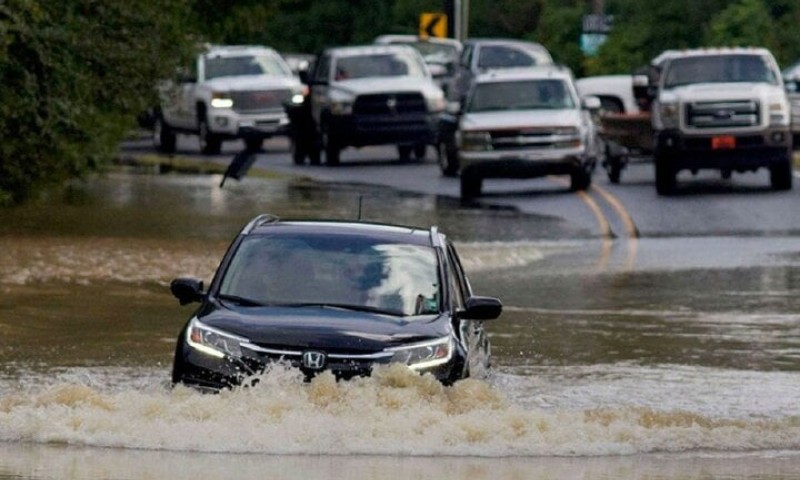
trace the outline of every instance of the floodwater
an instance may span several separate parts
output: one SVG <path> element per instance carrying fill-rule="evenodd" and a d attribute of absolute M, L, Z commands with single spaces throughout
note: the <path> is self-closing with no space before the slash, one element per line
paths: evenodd
<path fill-rule="evenodd" d="M 597 479 L 800 479 L 800 258 L 795 238 L 743 238 L 645 239 L 609 244 L 556 217 L 524 216 L 508 210 L 461 209 L 455 200 L 392 193 L 383 188 L 324 186 L 293 178 L 249 179 L 219 187 L 219 176 L 114 174 L 77 184 L 63 197 L 0 212 L 0 479 L 280 478 Z M 255 388 L 207 396 L 168 383 L 175 337 L 192 308 L 179 306 L 166 287 L 176 275 L 209 279 L 231 238 L 256 213 L 270 212 L 285 217 L 357 218 L 360 209 L 363 219 L 438 226 L 455 240 L 477 293 L 500 296 L 506 307 L 501 318 L 490 323 L 494 368 L 488 378 L 466 380 L 448 388 L 399 367 L 378 370 L 372 378 L 338 383 L 326 375 L 304 384 L 295 372 L 278 369 L 268 372 Z"/>

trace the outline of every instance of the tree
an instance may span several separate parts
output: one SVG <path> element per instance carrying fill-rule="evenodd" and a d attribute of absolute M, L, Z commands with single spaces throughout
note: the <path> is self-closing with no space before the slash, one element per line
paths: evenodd
<path fill-rule="evenodd" d="M 0 82 L 3 86 L 0 104 L 0 204 L 18 203 L 48 187 L 98 168 L 108 159 L 131 126 L 136 115 L 154 100 L 153 88 L 157 80 L 173 73 L 174 67 L 191 48 L 194 42 L 182 22 L 187 11 L 185 0 L 139 0 L 117 1 L 89 0 L 8 0 L 0 4 Z"/>
<path fill-rule="evenodd" d="M 761 0 L 738 0 L 711 18 L 708 28 L 705 41 L 706 45 L 723 46 L 757 46 L 775 50 L 777 46 L 777 40 L 772 26 L 773 20 L 765 3 Z"/>

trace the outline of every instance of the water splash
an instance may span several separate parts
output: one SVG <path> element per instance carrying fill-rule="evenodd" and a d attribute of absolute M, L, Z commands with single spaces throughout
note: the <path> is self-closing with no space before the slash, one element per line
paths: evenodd
<path fill-rule="evenodd" d="M 651 408 L 629 407 L 574 410 L 525 407 L 514 403 L 487 382 L 469 379 L 446 388 L 429 376 L 419 376 L 400 365 L 378 368 L 372 377 L 340 383 L 326 373 L 305 384 L 296 371 L 279 368 L 266 372 L 255 386 L 208 396 L 185 387 L 167 388 L 155 381 L 148 388 L 108 389 L 95 385 L 59 382 L 39 387 L 31 386 L 0 396 L 0 441 L 153 450 L 278 454 L 506 457 L 624 455 L 650 452 L 800 450 L 800 417 L 769 419 L 736 419 L 714 418 L 686 411 L 659 411 Z"/>

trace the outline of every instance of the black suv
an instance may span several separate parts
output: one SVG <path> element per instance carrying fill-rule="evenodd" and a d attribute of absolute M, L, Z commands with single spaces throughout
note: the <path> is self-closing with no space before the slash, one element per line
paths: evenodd
<path fill-rule="evenodd" d="M 434 227 L 428 230 L 375 223 L 329 221 L 283 221 L 271 215 L 260 215 L 246 225 L 230 246 L 206 292 L 200 280 L 183 278 L 172 281 L 171 290 L 181 303 L 201 302 L 179 335 L 172 374 L 172 381 L 214 391 L 246 383 L 277 361 L 299 369 L 309 378 L 328 369 L 339 378 L 369 375 L 374 365 L 400 362 L 421 373 L 429 373 L 445 384 L 483 372 L 489 365 L 490 345 L 482 321 L 497 318 L 503 310 L 499 299 L 474 296 L 453 245 Z"/>

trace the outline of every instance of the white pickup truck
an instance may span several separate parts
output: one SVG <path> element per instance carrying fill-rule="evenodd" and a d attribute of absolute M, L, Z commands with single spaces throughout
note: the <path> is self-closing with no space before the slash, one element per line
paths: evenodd
<path fill-rule="evenodd" d="M 287 133 L 288 119 L 285 108 L 286 102 L 302 102 L 302 85 L 281 56 L 271 48 L 260 46 L 214 46 L 199 55 L 190 71 L 177 81 L 166 82 L 159 87 L 160 104 L 153 121 L 153 141 L 159 151 L 169 153 L 176 151 L 176 133 L 194 134 L 198 137 L 203 154 L 218 154 L 224 140 L 243 139 L 248 150 L 259 150 L 265 138 Z"/>
<path fill-rule="evenodd" d="M 754 171 L 762 167 L 769 169 L 772 189 L 777 190 L 792 189 L 792 136 L 790 128 L 790 108 L 779 68 L 772 54 L 764 48 L 707 48 L 665 52 L 652 62 L 659 66 L 658 83 L 654 86 L 654 100 L 652 108 L 652 123 L 654 134 L 655 183 L 658 194 L 669 194 L 676 188 L 676 174 L 682 170 L 717 169 L 726 179 L 734 172 Z"/>

